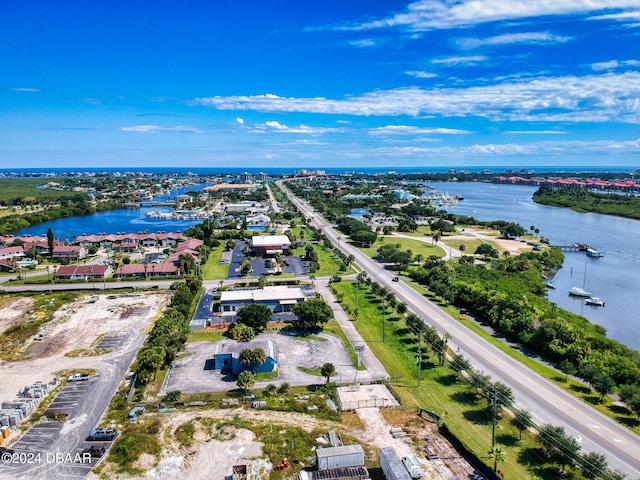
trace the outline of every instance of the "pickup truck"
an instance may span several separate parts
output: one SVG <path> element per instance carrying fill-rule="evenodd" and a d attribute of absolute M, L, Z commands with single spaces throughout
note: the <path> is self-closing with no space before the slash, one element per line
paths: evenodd
<path fill-rule="evenodd" d="M 91 375 L 85 374 L 76 373 L 76 374 L 69 376 L 68 381 L 70 382 L 83 381 L 87 381 Z"/>
<path fill-rule="evenodd" d="M 118 431 L 112 428 L 99 428 L 91 431 L 88 437 L 88 440 L 93 441 L 99 440 L 106 441 L 110 441 L 114 439 L 118 435 Z"/>

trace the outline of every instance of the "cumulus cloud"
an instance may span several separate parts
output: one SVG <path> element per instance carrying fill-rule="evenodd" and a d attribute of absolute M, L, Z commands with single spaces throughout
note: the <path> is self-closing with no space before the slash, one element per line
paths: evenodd
<path fill-rule="evenodd" d="M 611 61 L 594 63 L 591 65 L 592 69 L 596 71 L 609 70 L 613 70 L 622 67 L 630 66 L 631 67 L 636 67 L 640 66 L 640 61 L 636 60 L 628 60 L 624 61 L 612 60 Z"/>
<path fill-rule="evenodd" d="M 149 133 L 172 132 L 201 133 L 203 131 L 195 127 L 183 126 L 174 126 L 166 127 L 155 125 L 137 125 L 135 126 L 127 126 L 120 129 L 121 131 L 139 133 Z"/>
<path fill-rule="evenodd" d="M 460 47 L 470 49 L 485 46 L 493 46 L 519 44 L 551 44 L 564 43 L 570 41 L 571 37 L 555 35 L 547 32 L 523 32 L 519 33 L 505 34 L 482 39 L 478 38 L 462 38 L 455 41 Z"/>
<path fill-rule="evenodd" d="M 237 123 L 241 125 L 245 124 L 244 123 L 244 119 L 240 117 L 237 117 L 236 120 Z"/>
<path fill-rule="evenodd" d="M 368 131 L 372 135 L 450 135 L 471 134 L 471 131 L 466 130 L 443 128 L 429 128 L 401 125 L 386 125 L 388 126 L 373 128 Z"/>
<path fill-rule="evenodd" d="M 496 21 L 521 19 L 544 16 L 593 15 L 597 19 L 605 19 L 623 22 L 635 22 L 639 21 L 640 0 L 530 0 L 461 0 L 455 1 L 447 0 L 418 0 L 408 5 L 403 12 L 381 19 L 344 28 L 355 30 L 363 30 L 396 27 L 402 27 L 416 31 L 420 31 L 461 27 Z"/>
<path fill-rule="evenodd" d="M 614 121 L 640 124 L 640 72 L 625 72 L 620 74 L 610 73 L 600 75 L 529 78 L 470 87 L 424 88 L 410 87 L 376 91 L 341 99 L 311 98 L 289 98 L 272 95 L 216 97 L 195 99 L 194 103 L 224 110 L 275 112 L 296 112 L 363 116 L 434 115 L 449 117 L 461 117 L 474 116 L 497 120 L 591 122 Z"/>

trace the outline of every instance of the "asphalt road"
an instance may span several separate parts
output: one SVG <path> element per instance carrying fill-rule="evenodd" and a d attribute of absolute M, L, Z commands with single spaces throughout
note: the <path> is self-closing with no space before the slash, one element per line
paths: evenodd
<path fill-rule="evenodd" d="M 307 204 L 299 200 L 281 181 L 276 183 L 309 220 L 313 226 L 320 229 L 343 253 L 353 255 L 358 266 L 367 272 L 372 280 L 394 292 L 399 300 L 407 304 L 410 310 L 421 316 L 427 323 L 437 327 L 441 333 L 448 332 L 453 336 L 448 345 L 459 350 L 471 362 L 475 369 L 483 371 L 495 380 L 500 380 L 511 388 L 516 399 L 516 405 L 531 411 L 535 422 L 540 425 L 547 423 L 564 427 L 566 432 L 576 438 L 585 452 L 598 452 L 607 456 L 609 468 L 618 469 L 633 479 L 640 478 L 640 437 L 554 385 L 473 333 L 403 282 L 391 282 L 395 273 L 387 271 L 358 249 L 349 244 Z"/>

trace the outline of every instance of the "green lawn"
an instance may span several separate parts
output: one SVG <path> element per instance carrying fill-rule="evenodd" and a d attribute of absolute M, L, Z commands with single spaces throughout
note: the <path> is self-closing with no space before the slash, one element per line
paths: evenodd
<path fill-rule="evenodd" d="M 398 379 L 393 382 L 394 390 L 398 393 L 405 408 L 412 409 L 418 406 L 441 415 L 445 424 L 469 449 L 488 462 L 487 453 L 490 449 L 491 439 L 491 418 L 486 400 L 475 395 L 474 391 L 464 382 L 457 379 L 455 372 L 448 367 L 437 367 L 437 361 L 426 345 L 422 345 L 423 361 L 420 387 L 417 382 L 418 370 L 416 363 L 417 343 L 409 333 L 403 320 L 388 307 L 384 328 L 384 343 L 383 341 L 382 306 L 372 294 L 360 295 L 358 320 L 354 324 L 371 350 L 382 362 L 390 375 Z M 503 418 L 498 425 L 498 442 L 506 452 L 506 460 L 500 467 L 507 478 L 523 479 L 532 473 L 522 464 L 518 463 L 518 459 L 536 465 L 532 456 L 536 445 L 532 436 L 525 432 L 522 442 L 518 441 L 519 432 Z M 353 283 L 344 281 L 332 284 L 337 293 L 342 295 L 343 302 L 355 303 Z M 535 471 L 542 478 L 546 478 L 543 471 Z"/>
<path fill-rule="evenodd" d="M 380 237 L 379 236 L 373 247 L 378 248 L 385 244 L 400 245 L 400 250 L 405 251 L 410 250 L 414 256 L 420 254 L 426 259 L 432 256 L 443 257 L 445 256 L 445 251 L 441 248 L 432 244 L 430 241 L 425 242 L 418 240 L 409 239 L 400 237 L 390 236 L 385 237 Z M 370 249 L 362 249 L 371 257 L 375 256 L 375 253 L 371 254 Z"/>
<path fill-rule="evenodd" d="M 224 246 L 222 245 L 212 250 L 208 258 L 207 262 L 202 268 L 202 276 L 203 280 L 222 280 L 227 278 L 228 274 L 229 265 L 220 263 Z"/>

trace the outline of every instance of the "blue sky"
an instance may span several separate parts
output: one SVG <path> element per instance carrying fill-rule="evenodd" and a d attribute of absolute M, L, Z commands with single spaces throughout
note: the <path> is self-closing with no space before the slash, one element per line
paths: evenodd
<path fill-rule="evenodd" d="M 391 0 L 243 1 L 4 0 L 0 5 L 0 168 L 59 167 L 321 167 L 554 166 L 640 166 L 640 0 L 420 0 L 413 2 Z"/>

